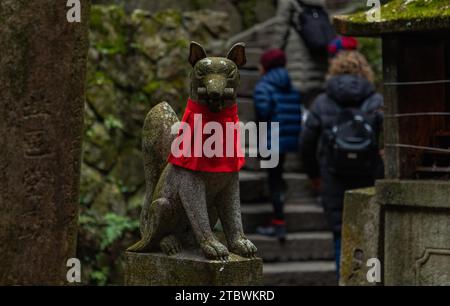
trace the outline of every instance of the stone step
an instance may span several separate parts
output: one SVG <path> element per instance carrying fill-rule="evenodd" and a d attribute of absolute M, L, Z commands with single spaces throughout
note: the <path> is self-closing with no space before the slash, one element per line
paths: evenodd
<path fill-rule="evenodd" d="M 267 182 L 266 176 L 264 172 L 250 172 L 244 170 L 239 173 L 240 189 L 240 195 L 241 203 L 247 202 L 251 202 L 264 201 L 268 196 L 268 191 Z"/>
<path fill-rule="evenodd" d="M 303 200 L 306 202 L 294 204 L 289 204 L 285 206 L 285 216 L 288 233 L 307 231 L 327 231 L 328 229 L 327 221 L 323 212 L 323 208 L 316 204 L 307 203 L 311 200 Z M 258 226 L 267 224 L 270 220 L 272 216 L 272 208 L 271 204 L 249 204 L 241 206 L 242 220 L 245 233 L 250 234 L 255 233 Z"/>
<path fill-rule="evenodd" d="M 268 263 L 264 264 L 264 285 L 281 286 L 285 285 L 298 286 L 330 286 L 337 285 L 336 274 L 335 269 L 336 269 L 334 261 L 313 261 L 309 262 L 299 262 L 277 263 Z"/>
<path fill-rule="evenodd" d="M 250 234 L 246 236 L 255 244 L 258 249 L 258 257 L 260 257 L 266 262 L 282 261 L 280 262 L 293 261 L 320 260 L 331 260 L 334 258 L 333 241 L 333 236 L 331 232 L 302 232 L 298 233 L 289 233 L 285 242 L 281 244 L 276 238 L 255 234 Z"/>
<path fill-rule="evenodd" d="M 268 199 L 269 193 L 267 179 L 267 171 L 248 171 L 242 170 L 239 175 L 240 185 L 240 194 L 242 203 L 253 202 L 263 202 Z M 284 180 L 286 181 L 287 187 L 286 198 L 290 198 L 289 194 L 294 192 L 303 197 L 310 194 L 310 190 L 309 188 L 310 184 L 309 180 L 305 174 L 288 172 L 283 175 Z"/>
<path fill-rule="evenodd" d="M 251 98 L 253 96 L 254 88 L 260 77 L 259 72 L 255 70 L 242 70 L 240 73 L 241 77 L 240 88 L 239 86 L 238 92 L 238 96 L 243 97 Z"/>

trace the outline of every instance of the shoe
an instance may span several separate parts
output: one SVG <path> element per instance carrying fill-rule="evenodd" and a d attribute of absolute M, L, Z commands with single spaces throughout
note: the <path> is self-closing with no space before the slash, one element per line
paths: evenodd
<path fill-rule="evenodd" d="M 280 242 L 284 242 L 286 239 L 287 231 L 286 224 L 284 220 L 276 219 L 272 219 L 269 225 L 265 226 L 261 226 L 256 229 L 256 232 L 261 235 L 273 237 L 276 237 Z"/>
<path fill-rule="evenodd" d="M 283 243 L 286 241 L 287 231 L 286 223 L 284 220 L 280 220 L 274 219 L 273 221 L 272 219 L 272 224 L 274 224 L 275 232 L 275 236 L 279 241 Z"/>
<path fill-rule="evenodd" d="M 261 226 L 257 227 L 256 232 L 258 234 L 271 237 L 274 237 L 276 234 L 275 230 L 275 226 L 271 225 L 266 225 L 268 226 Z"/>

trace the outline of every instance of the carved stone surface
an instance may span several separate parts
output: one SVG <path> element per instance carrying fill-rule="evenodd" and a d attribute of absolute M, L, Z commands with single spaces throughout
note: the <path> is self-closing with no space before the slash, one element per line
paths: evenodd
<path fill-rule="evenodd" d="M 424 255 L 416 261 L 416 285 L 433 285 L 450 286 L 450 270 L 444 270 L 439 273 L 435 271 L 436 267 L 450 267 L 450 249 L 434 249 L 428 248 L 424 251 Z"/>
<path fill-rule="evenodd" d="M 227 261 L 213 261 L 202 258 L 201 254 L 190 251 L 185 251 L 170 257 L 161 253 L 152 253 L 148 254 L 125 252 L 125 285 L 138 286 L 144 285 L 183 286 L 231 286 L 262 285 L 262 260 L 254 258 L 248 259 L 232 254 Z"/>
<path fill-rule="evenodd" d="M 66 284 L 67 259 L 75 256 L 78 210 L 78 194 L 85 93 L 88 17 L 90 0 L 81 0 L 81 23 L 68 23 L 67 18 L 68 7 L 60 2 L 51 0 L 33 1 L 2 0 L 0 4 L 0 43 L 3 47 L 0 58 L 0 214 L 0 284 Z"/>
<path fill-rule="evenodd" d="M 450 225 L 449 221 L 450 215 L 450 204 L 449 200 L 450 188 L 450 183 L 434 181 L 405 181 L 385 180 L 377 183 L 377 199 L 384 207 L 385 213 L 384 222 L 385 226 L 384 255 L 384 285 L 448 285 L 450 281 Z"/>

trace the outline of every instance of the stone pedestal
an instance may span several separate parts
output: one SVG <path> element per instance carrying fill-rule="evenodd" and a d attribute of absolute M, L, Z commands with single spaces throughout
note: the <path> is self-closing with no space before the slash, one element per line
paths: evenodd
<path fill-rule="evenodd" d="M 205 259 L 202 254 L 191 251 L 184 251 L 176 256 L 168 256 L 161 253 L 137 253 L 125 252 L 125 285 L 132 286 L 237 286 L 262 285 L 262 275 L 263 267 L 262 260 L 258 258 L 250 259 L 245 258 L 232 254 L 227 262 L 217 261 L 213 261 Z"/>

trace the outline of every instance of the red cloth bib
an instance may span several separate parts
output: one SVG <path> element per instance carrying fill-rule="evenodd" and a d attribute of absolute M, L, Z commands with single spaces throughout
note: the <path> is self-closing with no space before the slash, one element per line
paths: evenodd
<path fill-rule="evenodd" d="M 236 126 L 239 122 L 237 104 L 224 109 L 218 113 L 214 113 L 209 111 L 208 107 L 190 99 L 189 98 L 177 137 L 172 146 L 184 152 L 180 157 L 180 152 L 175 153 L 172 147 L 171 153 L 168 158 L 168 162 L 177 166 L 195 171 L 208 172 L 239 172 L 245 163 L 245 159 L 242 151 L 240 139 L 240 130 L 236 128 L 233 132 L 228 126 L 229 133 L 227 138 L 227 123 L 232 123 Z M 213 134 L 220 135 L 221 139 L 215 143 L 219 144 L 218 149 L 221 153 L 208 157 L 204 152 L 203 147 L 205 143 Z M 216 122 L 222 127 L 222 131 L 213 130 L 205 132 L 203 127 L 210 122 Z M 227 152 L 227 141 L 231 141 L 233 145 L 229 147 Z M 183 127 L 183 125 L 187 125 L 189 129 Z"/>

